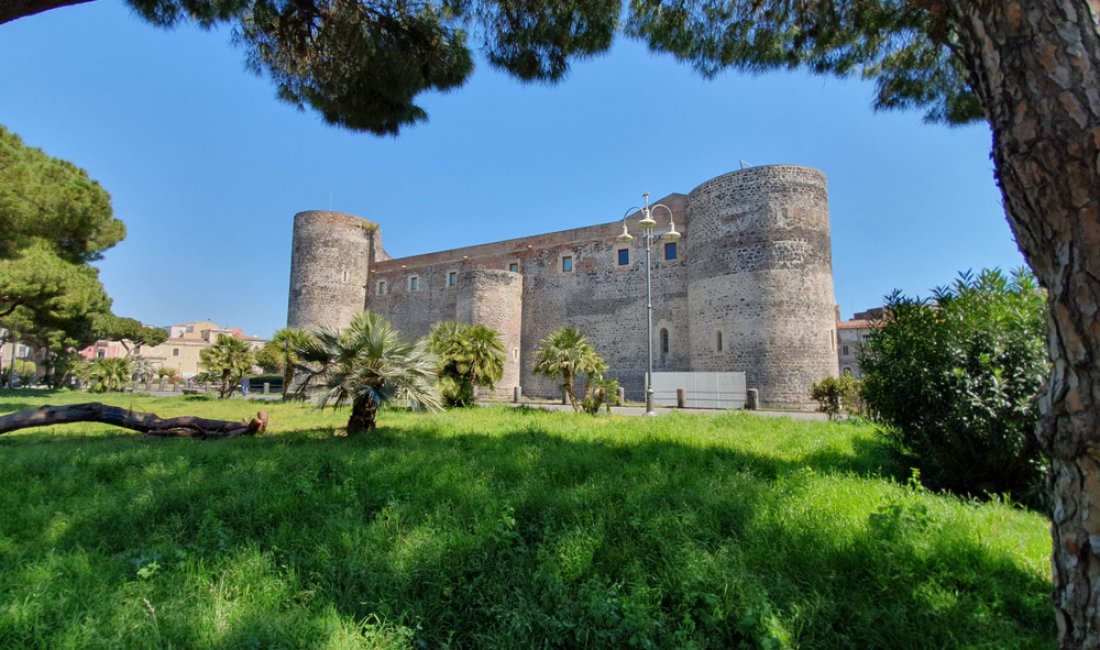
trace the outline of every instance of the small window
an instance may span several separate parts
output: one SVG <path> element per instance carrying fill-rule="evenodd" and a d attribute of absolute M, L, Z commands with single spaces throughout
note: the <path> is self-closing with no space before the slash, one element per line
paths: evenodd
<path fill-rule="evenodd" d="M 419 277 L 415 275 L 409 277 L 408 282 L 408 286 L 410 291 L 419 291 Z"/>
<path fill-rule="evenodd" d="M 723 337 L 721 331 L 716 331 L 716 347 L 718 352 L 723 352 Z"/>
<path fill-rule="evenodd" d="M 518 348 L 514 348 L 513 353 L 514 360 L 518 361 L 519 359 L 519 350 Z"/>
<path fill-rule="evenodd" d="M 852 369 L 849 367 L 844 367 L 843 370 L 843 375 L 851 377 L 853 374 Z"/>
<path fill-rule="evenodd" d="M 563 256 L 561 262 L 561 268 L 563 272 L 569 273 L 573 271 L 573 258 L 570 256 Z"/>
<path fill-rule="evenodd" d="M 458 275 L 457 271 L 449 271 L 447 277 L 447 286 L 457 286 L 457 279 Z"/>
<path fill-rule="evenodd" d="M 100 359 L 104 359 L 106 355 L 106 349 L 104 348 L 98 348 L 97 351 L 97 358 Z"/>
<path fill-rule="evenodd" d="M 348 274 L 346 270 L 342 271 L 342 281 L 343 283 L 347 283 L 348 279 Z"/>
<path fill-rule="evenodd" d="M 849 355 L 849 348 L 847 345 L 843 345 L 845 346 L 842 346 L 842 355 L 846 356 Z"/>
<path fill-rule="evenodd" d="M 518 273 L 519 271 L 519 267 L 518 263 L 513 263 L 508 264 L 508 270 L 511 272 Z"/>
<path fill-rule="evenodd" d="M 386 280 L 380 280 L 377 284 L 377 295 L 387 295 L 388 291 L 388 286 Z"/>
<path fill-rule="evenodd" d="M 173 348 L 172 353 L 172 354 L 174 357 L 178 357 L 179 355 L 179 348 Z"/>
<path fill-rule="evenodd" d="M 664 250 L 665 254 L 664 256 L 665 260 L 676 260 L 678 257 L 677 242 L 666 242 L 664 246 Z"/>
<path fill-rule="evenodd" d="M 665 355 L 669 353 L 669 334 L 667 329 L 663 328 L 660 331 L 660 346 L 661 354 Z"/>
<path fill-rule="evenodd" d="M 618 266 L 625 266 L 629 265 L 629 249 L 624 248 L 618 250 Z"/>

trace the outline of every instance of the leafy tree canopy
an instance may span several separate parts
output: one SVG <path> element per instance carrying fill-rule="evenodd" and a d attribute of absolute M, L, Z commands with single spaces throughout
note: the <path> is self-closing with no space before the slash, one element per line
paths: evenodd
<path fill-rule="evenodd" d="M 1045 348 L 1045 297 L 1028 271 L 1021 269 L 1009 277 L 996 270 L 961 275 L 953 285 L 934 290 L 932 302 L 895 293 L 887 299 L 887 315 L 872 331 L 862 353 L 863 389 L 867 404 L 885 426 L 889 443 L 912 465 L 919 468 L 922 479 L 933 487 L 968 493 L 1010 493 L 1017 499 L 1037 502 L 1043 475 L 1043 458 L 1034 432 L 1038 415 L 1038 394 L 1048 370 Z"/>
<path fill-rule="evenodd" d="M 93 329 L 97 338 L 117 340 L 123 343 L 129 353 L 133 347 L 143 346 L 155 346 L 167 340 L 168 332 L 165 328 L 147 326 L 134 318 L 120 317 L 110 313 L 98 314 L 93 323 Z"/>

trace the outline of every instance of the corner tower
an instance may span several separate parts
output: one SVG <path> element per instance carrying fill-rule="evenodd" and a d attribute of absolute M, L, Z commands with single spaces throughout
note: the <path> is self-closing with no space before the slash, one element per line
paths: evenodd
<path fill-rule="evenodd" d="M 342 328 L 348 325 L 353 317 L 364 309 L 370 265 L 377 252 L 381 251 L 378 225 L 354 215 L 329 211 L 305 211 L 296 214 L 294 219 L 290 286 L 287 323 L 288 327 L 305 328 L 320 326 Z"/>
<path fill-rule="evenodd" d="M 838 374 L 835 346 L 835 311 L 826 178 L 820 170 L 792 165 L 752 167 L 718 177 L 695 188 L 689 195 L 688 213 L 691 226 L 692 252 L 688 272 L 688 304 L 692 369 L 701 371 L 744 370 L 749 388 L 758 388 L 763 404 L 803 409 L 811 407 L 810 390 L 813 382 L 825 376 Z"/>

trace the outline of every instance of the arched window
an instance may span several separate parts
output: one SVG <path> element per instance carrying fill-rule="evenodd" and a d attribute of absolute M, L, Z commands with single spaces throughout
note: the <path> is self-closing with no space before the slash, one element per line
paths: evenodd
<path fill-rule="evenodd" d="M 721 331 L 716 331 L 716 347 L 718 352 L 723 352 L 723 336 Z"/>
<path fill-rule="evenodd" d="M 842 373 L 843 375 L 848 376 L 852 376 L 853 372 L 851 368 L 849 367 L 844 367 Z"/>
<path fill-rule="evenodd" d="M 667 329 L 663 328 L 660 331 L 660 346 L 661 354 L 669 354 L 669 334 Z"/>

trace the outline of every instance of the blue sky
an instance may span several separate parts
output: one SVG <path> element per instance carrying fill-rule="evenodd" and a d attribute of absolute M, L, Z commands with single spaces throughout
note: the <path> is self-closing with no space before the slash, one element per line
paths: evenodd
<path fill-rule="evenodd" d="M 924 124 L 918 112 L 873 112 L 869 83 L 779 71 L 758 77 L 729 72 L 709 82 L 670 57 L 650 54 L 640 44 L 620 39 L 608 55 L 577 63 L 566 81 L 555 86 L 524 85 L 482 64 L 461 90 L 421 97 L 431 120 L 389 139 L 327 127 L 316 116 L 276 101 L 271 83 L 248 72 L 228 30 L 157 29 L 136 18 L 120 1 L 100 0 L 0 25 L 0 121 L 28 143 L 83 167 L 111 193 L 116 215 L 128 225 L 128 236 L 98 264 L 117 313 L 161 325 L 206 318 L 265 337 L 285 324 L 292 217 L 303 209 L 336 209 L 378 221 L 388 253 L 401 256 L 616 220 L 648 190 L 654 198 L 690 189 L 747 161 L 753 164 L 794 163 L 820 168 L 829 178 L 835 294 L 843 316 L 877 304 L 894 288 L 924 295 L 963 269 L 1023 264 L 1005 220 L 989 157 L 990 135 L 985 124 L 962 127 Z"/>

